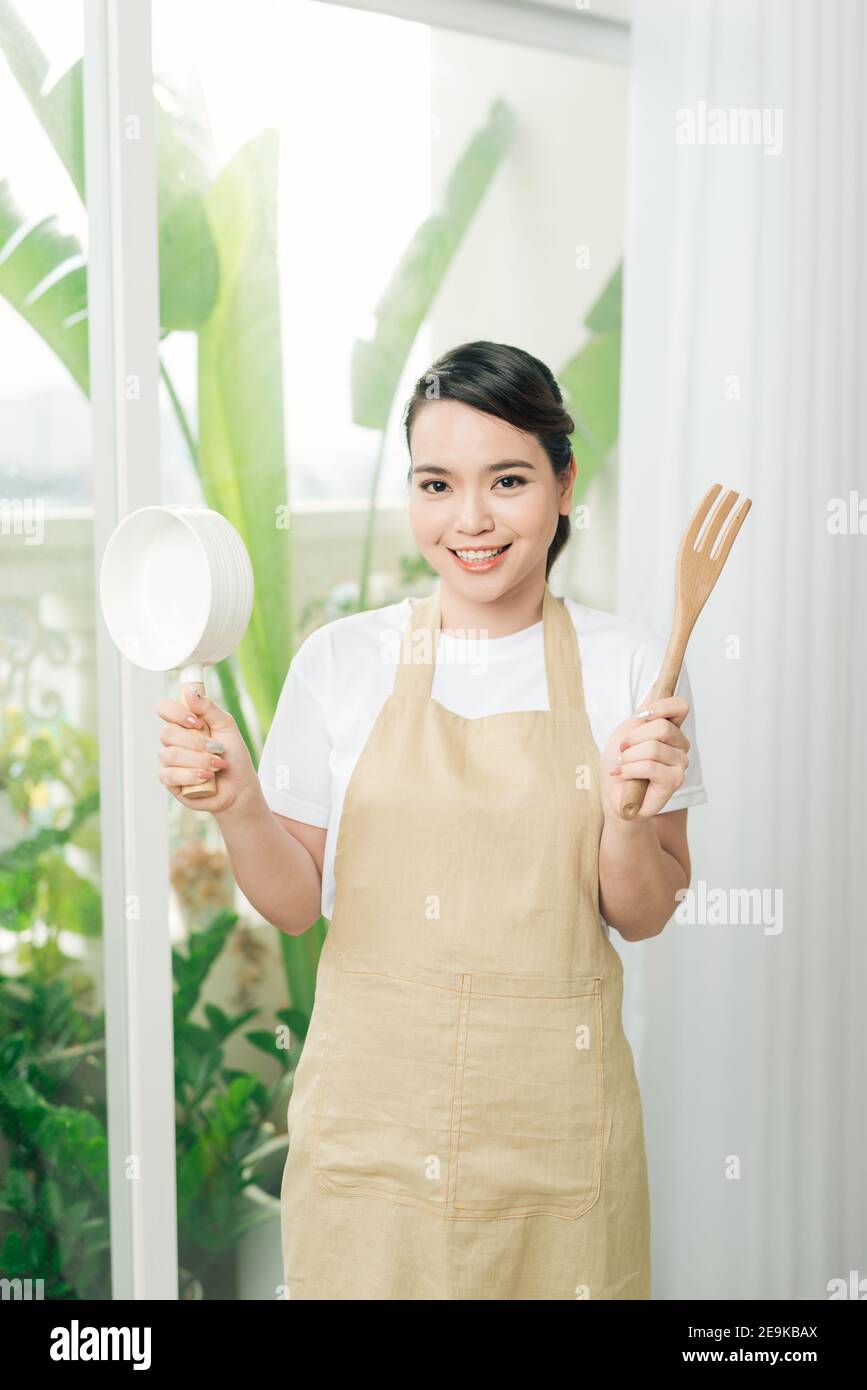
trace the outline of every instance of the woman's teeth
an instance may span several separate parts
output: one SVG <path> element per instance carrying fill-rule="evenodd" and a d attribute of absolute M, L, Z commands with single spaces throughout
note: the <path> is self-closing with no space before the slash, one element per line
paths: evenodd
<path fill-rule="evenodd" d="M 501 553 L 507 547 L 503 546 L 495 549 L 481 550 L 456 550 L 455 553 L 463 560 L 471 562 L 489 559 Z"/>
<path fill-rule="evenodd" d="M 451 550 L 457 560 L 465 570 L 475 570 L 479 572 L 490 572 L 496 567 L 503 555 L 509 548 L 511 542 L 503 546 L 496 547 L 461 549 Z"/>

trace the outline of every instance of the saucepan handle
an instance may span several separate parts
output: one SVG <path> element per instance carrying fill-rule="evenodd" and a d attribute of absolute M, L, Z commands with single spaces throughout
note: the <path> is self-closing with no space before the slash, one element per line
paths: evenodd
<path fill-rule="evenodd" d="M 208 781 L 189 785 L 183 788 L 183 795 L 188 797 L 211 796 L 217 793 L 216 774 L 213 774 Z M 181 682 L 181 693 L 183 701 L 192 713 L 197 713 L 189 697 L 194 690 L 202 695 L 206 694 L 204 680 Z M 207 739 L 211 739 L 211 731 L 204 719 L 202 731 Z"/>

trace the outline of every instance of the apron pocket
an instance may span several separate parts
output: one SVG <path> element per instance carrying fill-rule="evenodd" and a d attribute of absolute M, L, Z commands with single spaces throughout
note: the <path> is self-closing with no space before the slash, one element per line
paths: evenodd
<path fill-rule="evenodd" d="M 454 1214 L 468 1219 L 547 1214 L 574 1219 L 591 1207 L 600 1193 L 604 1122 L 604 1094 L 601 977 L 550 979 L 473 974 L 469 977 L 456 1150 Z"/>
<path fill-rule="evenodd" d="M 448 1197 L 450 1148 L 461 1002 L 461 975 L 386 956 L 339 952 L 328 995 L 325 1018 L 326 1037 L 311 1159 L 320 1181 L 331 1190 L 366 1192 L 392 1200 L 443 1211 Z"/>

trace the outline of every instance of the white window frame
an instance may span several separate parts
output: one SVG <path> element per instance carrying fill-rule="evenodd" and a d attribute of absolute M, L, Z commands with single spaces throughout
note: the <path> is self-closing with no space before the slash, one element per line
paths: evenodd
<path fill-rule="evenodd" d="M 318 0 L 323 3 L 371 11 L 481 36 L 624 65 L 629 63 L 630 26 L 624 15 L 631 8 L 621 0 L 591 0 L 589 8 L 581 8 L 572 0 Z"/>
<path fill-rule="evenodd" d="M 178 1297 L 172 979 L 169 930 L 167 793 L 156 777 L 157 721 L 154 706 L 163 694 L 163 675 L 140 670 L 119 656 L 98 610 L 96 615 L 98 712 L 112 1293 L 114 1299 L 174 1299 Z M 117 522 L 131 510 L 161 501 L 158 398 L 159 292 L 150 0 L 84 0 L 84 112 L 88 238 L 88 308 L 93 456 L 94 558 L 97 574 L 106 543 Z"/>

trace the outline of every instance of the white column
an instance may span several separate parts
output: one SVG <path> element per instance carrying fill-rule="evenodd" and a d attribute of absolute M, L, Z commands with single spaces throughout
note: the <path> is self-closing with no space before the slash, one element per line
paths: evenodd
<path fill-rule="evenodd" d="M 168 907 L 168 796 L 156 778 L 155 749 L 158 721 L 154 708 L 163 693 L 163 675 L 141 671 L 120 657 L 97 610 L 97 648 L 110 1191 L 112 1283 L 114 1299 L 176 1299 L 178 1290 L 175 1173 L 172 984 Z M 97 573 L 110 531 L 127 512 L 161 500 L 158 398 L 159 291 L 157 249 L 157 211 L 149 0 L 85 0 L 84 112 L 89 228 L 88 301 L 94 476 L 94 556 Z"/>

